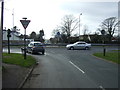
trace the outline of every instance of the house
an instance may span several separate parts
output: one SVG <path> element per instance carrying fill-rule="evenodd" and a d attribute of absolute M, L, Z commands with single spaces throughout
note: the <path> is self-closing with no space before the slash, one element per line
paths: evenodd
<path fill-rule="evenodd" d="M 11 33 L 11 37 L 9 38 L 10 40 L 10 44 L 16 44 L 23 43 L 23 39 L 20 38 L 20 34 L 21 33 L 17 32 L 12 31 Z M 3 32 L 3 44 L 7 44 L 8 38 L 7 36 L 8 34 L 7 30 L 4 29 Z"/>
<path fill-rule="evenodd" d="M 22 40 L 19 38 L 20 34 L 20 33 L 15 32 L 11 32 L 11 35 L 10 40 Z M 7 31 L 8 30 L 3 30 L 3 40 L 8 40 L 7 33 L 8 35 Z"/>

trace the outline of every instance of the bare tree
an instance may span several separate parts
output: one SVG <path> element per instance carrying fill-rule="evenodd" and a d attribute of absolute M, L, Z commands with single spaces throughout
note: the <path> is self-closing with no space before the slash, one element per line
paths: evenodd
<path fill-rule="evenodd" d="M 39 38 L 40 42 L 44 42 L 43 35 L 44 37 L 44 30 L 43 29 L 39 31 Z"/>
<path fill-rule="evenodd" d="M 55 27 L 57 28 L 52 31 L 52 36 L 56 36 L 57 32 L 60 32 L 60 28 L 59 27 Z"/>
<path fill-rule="evenodd" d="M 83 33 L 84 35 L 88 35 L 90 32 L 87 25 L 84 25 Z"/>
<path fill-rule="evenodd" d="M 84 25 L 83 33 L 83 37 L 85 41 L 89 40 L 90 42 L 91 40 L 90 36 L 89 36 L 91 32 L 89 30 L 87 25 Z"/>
<path fill-rule="evenodd" d="M 99 31 L 104 30 L 105 30 L 109 40 L 110 43 L 111 41 L 111 40 L 114 34 L 118 29 L 117 27 L 118 25 L 118 21 L 116 17 L 111 17 L 106 19 L 102 22 L 101 26 L 101 30 L 100 28 Z"/>
<path fill-rule="evenodd" d="M 63 34 L 66 34 L 68 38 L 69 38 L 74 30 L 78 27 L 78 23 L 79 23 L 78 19 L 77 19 L 72 15 L 65 15 L 63 18 L 61 29 Z"/>
<path fill-rule="evenodd" d="M 32 39 L 36 39 L 36 33 L 33 31 L 30 35 L 31 40 Z"/>
<path fill-rule="evenodd" d="M 11 29 L 11 33 L 15 35 L 12 36 L 17 35 L 21 34 L 20 33 L 19 31 L 21 30 L 17 28 L 19 27 L 15 26 Z M 13 38 L 14 38 L 14 37 L 13 36 Z"/>

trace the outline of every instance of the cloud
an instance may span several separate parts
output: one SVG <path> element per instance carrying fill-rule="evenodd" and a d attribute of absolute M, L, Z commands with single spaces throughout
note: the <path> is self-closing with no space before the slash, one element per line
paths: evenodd
<path fill-rule="evenodd" d="M 63 3 L 61 7 L 62 7 L 63 10 L 68 11 L 74 13 L 81 13 L 79 12 L 85 13 L 92 16 L 95 16 L 98 15 L 96 16 L 100 15 L 101 17 L 102 13 L 104 15 L 109 15 L 113 14 L 113 15 L 117 14 L 118 5 L 117 2 L 82 2 L 79 1 L 75 2 L 67 2 Z"/>
<path fill-rule="evenodd" d="M 12 13 L 12 9 L 14 8 L 14 13 L 15 17 L 14 21 L 15 25 L 16 25 L 22 29 L 23 29 L 20 22 L 18 21 L 23 18 L 21 17 L 26 17 L 31 20 L 31 22 L 27 29 L 28 30 L 29 30 L 28 34 L 30 34 L 33 30 L 37 32 L 41 29 L 43 28 L 45 30 L 46 36 L 50 36 L 50 34 L 55 27 L 60 24 L 61 20 L 64 16 L 64 15 L 68 14 L 72 14 L 77 18 L 78 18 L 80 13 L 82 13 L 81 20 L 81 24 L 82 26 L 87 25 L 90 29 L 91 30 L 95 30 L 98 26 L 103 20 L 112 16 L 116 16 L 117 18 L 118 8 L 118 3 L 116 2 L 81 2 L 81 0 L 8 0 L 8 1 L 6 0 L 5 5 L 5 7 L 11 9 L 11 11 L 9 11 L 9 18 L 8 15 L 8 11 L 5 11 L 5 13 L 6 23 L 11 23 L 11 24 L 5 24 L 7 25 L 5 26 L 9 25 L 10 29 L 12 26 L 12 15 L 10 17 L 10 13 Z"/>
<path fill-rule="evenodd" d="M 99 26 L 103 20 L 107 19 L 105 18 L 114 17 L 112 16 L 118 17 L 118 3 L 116 2 L 82 2 L 78 0 L 79 1 L 75 1 L 67 2 L 63 3 L 61 7 L 63 8 L 61 9 L 72 14 L 77 15 L 75 16 L 79 17 L 79 14 L 82 13 L 81 20 L 83 22 L 81 22 L 83 26 L 86 25 L 88 25 L 89 29 L 92 30 L 96 30 Z"/>

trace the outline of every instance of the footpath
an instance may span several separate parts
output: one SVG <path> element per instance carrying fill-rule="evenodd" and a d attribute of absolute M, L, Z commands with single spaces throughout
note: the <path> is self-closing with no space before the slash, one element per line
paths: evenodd
<path fill-rule="evenodd" d="M 2 89 L 7 88 L 21 88 L 24 83 L 28 77 L 31 72 L 33 68 L 34 67 L 29 68 L 25 68 L 20 66 L 10 64 L 6 64 L 5 63 L 1 64 L 6 68 L 2 71 Z"/>
<path fill-rule="evenodd" d="M 0 65 L 0 90 L 2 89 L 2 67 Z"/>

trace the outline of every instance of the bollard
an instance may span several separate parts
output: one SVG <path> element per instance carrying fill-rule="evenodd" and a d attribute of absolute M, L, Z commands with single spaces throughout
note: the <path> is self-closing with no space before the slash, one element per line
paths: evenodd
<path fill-rule="evenodd" d="M 105 46 L 103 52 L 103 53 L 105 57 L 106 51 Z"/>

